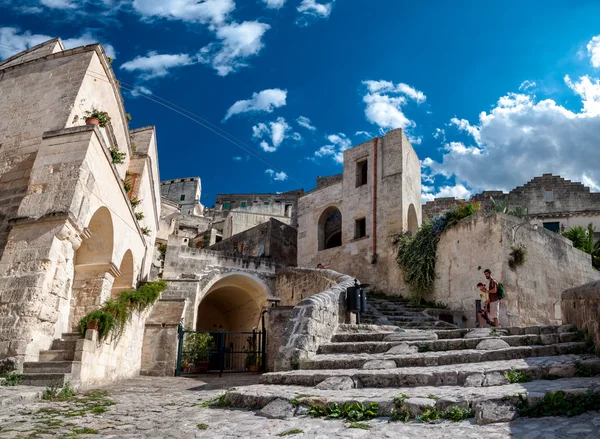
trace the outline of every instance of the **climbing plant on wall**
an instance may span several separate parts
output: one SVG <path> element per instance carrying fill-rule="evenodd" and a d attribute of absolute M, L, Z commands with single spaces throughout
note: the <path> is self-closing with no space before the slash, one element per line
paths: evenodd
<path fill-rule="evenodd" d="M 450 227 L 481 209 L 480 202 L 463 202 L 445 211 L 441 212 L 430 221 L 423 224 L 414 236 L 407 234 L 398 235 L 393 237 L 394 243 L 398 245 L 397 262 L 404 275 L 405 281 L 410 287 L 412 295 L 411 300 L 419 303 L 424 294 L 432 291 L 435 283 L 435 269 L 437 245 L 441 234 Z"/>

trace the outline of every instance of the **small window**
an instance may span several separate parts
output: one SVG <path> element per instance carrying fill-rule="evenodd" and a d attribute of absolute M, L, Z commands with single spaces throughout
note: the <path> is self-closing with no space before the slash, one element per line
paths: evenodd
<path fill-rule="evenodd" d="M 366 221 L 365 217 L 360 219 L 356 219 L 355 222 L 355 234 L 354 238 L 357 239 L 362 238 L 366 236 Z"/>
<path fill-rule="evenodd" d="M 356 163 L 356 187 L 362 186 L 367 184 L 368 168 L 368 162 L 367 160 L 363 160 L 361 161 Z"/>
<path fill-rule="evenodd" d="M 265 204 L 263 205 L 267 205 L 271 204 L 267 201 L 263 203 Z"/>
<path fill-rule="evenodd" d="M 247 207 L 247 202 L 245 201 L 241 201 L 240 203 L 240 207 L 244 208 Z"/>
<path fill-rule="evenodd" d="M 184 194 L 180 196 L 180 201 L 184 201 L 185 199 L 185 194 Z"/>
<path fill-rule="evenodd" d="M 554 201 L 553 194 L 553 190 L 551 189 L 545 189 L 545 201 L 548 202 L 552 202 Z"/>
<path fill-rule="evenodd" d="M 229 210 L 231 205 L 230 206 L 230 202 L 224 202 L 223 205 L 223 210 Z"/>
<path fill-rule="evenodd" d="M 547 222 L 543 224 L 543 227 L 548 230 L 551 231 L 558 233 L 560 232 L 560 222 Z"/>
<path fill-rule="evenodd" d="M 290 204 L 286 204 L 285 207 L 285 211 L 284 215 L 287 217 L 290 217 L 291 215 L 291 211 L 292 205 Z"/>

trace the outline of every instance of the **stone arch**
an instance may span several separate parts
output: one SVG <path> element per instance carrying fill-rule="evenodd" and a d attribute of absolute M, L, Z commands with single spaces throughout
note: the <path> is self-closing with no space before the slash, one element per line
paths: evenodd
<path fill-rule="evenodd" d="M 110 297 L 114 279 L 120 275 L 119 271 L 112 262 L 112 258 L 114 247 L 114 232 L 111 212 L 104 206 L 96 210 L 88 225 L 81 234 L 82 243 L 75 253 L 75 263 L 71 302 L 70 327 L 75 330 L 81 317 L 99 307 L 101 303 Z"/>
<path fill-rule="evenodd" d="M 216 332 L 225 331 L 250 331 L 258 325 L 261 311 L 267 303 L 267 299 L 270 295 L 270 289 L 258 278 L 250 274 L 241 272 L 233 272 L 217 276 L 206 286 L 197 310 L 196 325 L 196 330 Z"/>
<path fill-rule="evenodd" d="M 341 246 L 342 244 L 342 215 L 339 209 L 335 206 L 328 206 L 322 213 L 319 219 L 318 226 L 318 249 L 319 251 Z"/>
<path fill-rule="evenodd" d="M 413 236 L 417 232 L 419 227 L 418 220 L 418 219 L 415 206 L 411 203 L 409 206 L 407 213 L 407 217 L 408 225 L 407 229 Z"/>
<path fill-rule="evenodd" d="M 120 293 L 121 291 L 133 289 L 134 285 L 134 261 L 133 254 L 131 250 L 127 250 L 123 256 L 119 269 L 120 274 L 115 280 L 112 287 L 111 292 L 111 297 L 114 297 Z"/>

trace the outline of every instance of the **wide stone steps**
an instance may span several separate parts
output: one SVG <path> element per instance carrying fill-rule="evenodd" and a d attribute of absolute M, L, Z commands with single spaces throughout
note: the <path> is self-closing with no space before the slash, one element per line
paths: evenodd
<path fill-rule="evenodd" d="M 74 351 L 66 350 L 42 350 L 40 352 L 39 359 L 41 362 L 56 361 L 74 361 Z"/>
<path fill-rule="evenodd" d="M 55 385 L 58 387 L 62 387 L 70 378 L 69 374 L 61 373 L 24 373 L 22 375 L 20 384 L 25 385 L 42 387 L 50 385 Z"/>
<path fill-rule="evenodd" d="M 70 373 L 72 372 L 74 361 L 41 361 L 39 362 L 27 362 L 23 363 L 23 371 L 25 374 L 30 373 L 38 373 L 42 374 L 51 373 Z"/>
<path fill-rule="evenodd" d="M 377 341 L 355 342 L 340 342 L 326 343 L 319 346 L 318 354 L 330 354 L 343 353 L 347 354 L 360 353 L 367 353 L 371 354 L 384 353 L 393 347 L 404 344 L 416 347 L 415 352 L 419 349 L 423 351 L 439 351 L 469 349 L 475 349 L 482 340 L 489 339 L 498 339 L 504 341 L 509 345 L 513 347 L 522 346 L 545 345 L 563 343 L 567 343 L 579 341 L 580 337 L 578 333 L 571 332 L 540 335 L 535 334 L 491 337 L 473 338 L 469 339 L 461 338 L 442 340 L 432 340 L 414 341 L 410 340 L 402 341 Z"/>
<path fill-rule="evenodd" d="M 260 384 L 277 384 L 307 386 L 315 386 L 330 378 L 345 376 L 350 377 L 356 383 L 356 387 L 374 387 L 378 388 L 395 387 L 426 386 L 461 386 L 470 387 L 493 386 L 509 384 L 505 372 L 516 370 L 526 375 L 533 380 L 537 379 L 576 376 L 577 371 L 583 368 L 590 370 L 594 374 L 600 374 L 600 358 L 590 354 L 582 355 L 565 355 L 533 357 L 500 361 L 488 361 L 456 365 L 452 364 L 436 366 L 395 368 L 372 370 L 354 368 L 350 369 L 300 370 L 268 373 L 261 376 Z"/>
<path fill-rule="evenodd" d="M 409 398 L 433 398 L 436 406 L 440 412 L 453 405 L 459 405 L 477 410 L 483 402 L 492 401 L 499 403 L 508 400 L 516 402 L 520 395 L 532 403 L 542 398 L 546 392 L 563 391 L 568 395 L 585 393 L 588 389 L 600 394 L 600 377 L 587 377 L 550 380 L 537 380 L 525 383 L 500 385 L 489 387 L 425 386 L 417 387 L 361 388 L 346 390 L 326 390 L 290 385 L 254 385 L 231 389 L 226 395 L 226 400 L 237 408 L 260 409 L 276 399 L 284 399 L 298 406 L 325 405 L 335 402 L 339 404 L 357 402 L 368 404 L 372 402 L 379 403 L 379 416 L 390 416 L 395 404 L 394 399 L 403 395 Z"/>

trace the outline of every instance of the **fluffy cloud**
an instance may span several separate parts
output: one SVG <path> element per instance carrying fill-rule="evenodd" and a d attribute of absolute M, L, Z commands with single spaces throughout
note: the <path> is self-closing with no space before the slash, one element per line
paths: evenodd
<path fill-rule="evenodd" d="M 178 67 L 193 64 L 193 60 L 188 54 L 159 54 L 156 52 L 150 52 L 145 56 L 139 56 L 130 61 L 123 63 L 120 68 L 130 72 L 139 71 L 142 79 L 147 79 L 165 76 L 169 74 L 169 70 Z"/>
<path fill-rule="evenodd" d="M 519 87 L 519 90 L 522 91 L 526 91 L 531 88 L 535 88 L 536 86 L 536 81 L 524 80 Z"/>
<path fill-rule="evenodd" d="M 463 131 L 469 134 L 478 142 L 480 139 L 480 134 L 478 128 L 471 125 L 467 120 L 463 119 L 459 119 L 455 117 L 450 120 L 450 124 L 457 127 L 459 131 Z"/>
<path fill-rule="evenodd" d="M 230 14 L 235 8 L 235 4 L 233 0 L 134 0 L 132 6 L 141 15 L 146 18 L 152 18 L 156 17 L 180 20 L 190 22 L 197 22 L 218 25 L 224 23 Z M 61 0 L 49 0 L 52 1 L 63 1 Z"/>
<path fill-rule="evenodd" d="M 278 9 L 282 8 L 286 0 L 262 0 L 266 7 L 270 9 Z"/>
<path fill-rule="evenodd" d="M 266 169 L 265 173 L 274 180 L 277 181 L 284 181 L 288 179 L 288 175 L 283 171 L 279 172 L 277 172 L 271 169 Z"/>
<path fill-rule="evenodd" d="M 69 0 L 40 0 L 40 3 L 45 6 L 49 8 L 56 9 L 73 9 L 77 8 L 78 4 L 76 2 Z"/>
<path fill-rule="evenodd" d="M 234 115 L 251 112 L 262 112 L 271 113 L 275 109 L 286 105 L 287 90 L 277 89 L 267 89 L 256 93 L 254 93 L 250 99 L 237 101 L 229 108 L 223 120 L 224 122 Z"/>
<path fill-rule="evenodd" d="M 54 38 L 50 36 L 41 34 L 33 34 L 28 31 L 20 32 L 20 29 L 13 27 L 2 27 L 0 30 L 0 59 L 7 58 L 20 52 Z M 93 44 L 99 41 L 90 31 L 86 31 L 79 37 L 62 40 L 64 45 L 68 49 L 84 45 Z M 110 44 L 102 44 L 107 55 L 112 58 L 116 57 L 115 48 Z"/>
<path fill-rule="evenodd" d="M 142 96 L 149 96 L 153 94 L 151 90 L 144 86 L 138 85 L 129 90 L 129 94 L 133 97 L 136 98 Z"/>
<path fill-rule="evenodd" d="M 600 67 L 600 35 L 593 37 L 587 45 L 587 51 L 590 58 L 590 62 L 593 67 L 598 68 Z"/>
<path fill-rule="evenodd" d="M 261 148 L 266 152 L 275 152 L 277 149 L 286 138 L 291 138 L 294 140 L 298 141 L 302 139 L 300 135 L 296 132 L 292 133 L 289 125 L 283 117 L 279 117 L 276 121 L 270 122 L 268 125 L 264 123 L 259 123 L 253 127 L 253 138 L 262 139 L 265 137 L 270 137 L 272 145 L 263 140 L 260 144 Z"/>
<path fill-rule="evenodd" d="M 330 135 L 326 137 L 330 143 L 321 147 L 316 151 L 315 151 L 314 155 L 319 158 L 330 156 L 335 162 L 340 164 L 343 163 L 343 152 L 348 149 L 352 146 L 352 142 L 346 135 L 342 133 Z"/>
<path fill-rule="evenodd" d="M 463 184 L 458 184 L 453 186 L 445 186 L 441 187 L 437 193 L 433 193 L 434 188 L 429 186 L 422 186 L 422 195 L 421 193 L 422 202 L 432 201 L 436 198 L 450 197 L 455 198 L 464 199 L 468 199 L 471 197 L 471 193 Z"/>
<path fill-rule="evenodd" d="M 301 18 L 298 20 L 298 24 L 305 25 L 308 23 L 308 19 L 323 18 L 328 18 L 331 13 L 333 6 L 333 1 L 326 3 L 319 3 L 314 0 L 303 0 L 297 8 L 297 11 L 301 14 Z"/>
<path fill-rule="evenodd" d="M 246 59 L 259 53 L 264 46 L 262 38 L 265 33 L 271 27 L 267 24 L 258 22 L 259 21 L 246 21 L 242 23 L 235 23 L 219 26 L 216 30 L 216 36 L 219 41 L 210 44 L 201 49 L 198 55 L 198 60 L 203 63 L 211 65 L 217 72 L 218 76 L 225 76 L 238 70 L 243 67 L 247 66 Z"/>
<path fill-rule="evenodd" d="M 355 134 L 355 136 L 363 136 L 367 138 L 371 138 L 373 137 L 371 133 L 366 131 L 357 131 Z"/>
<path fill-rule="evenodd" d="M 600 82 L 585 76 L 574 82 L 567 75 L 564 82 L 581 98 L 582 110 L 574 112 L 549 99 L 540 100 L 525 94 L 509 93 L 499 99 L 495 107 L 489 113 L 481 112 L 477 126 L 465 121 L 464 128 L 471 127 L 479 133 L 471 146 L 458 142 L 446 143 L 442 160 L 438 162 L 428 158 L 423 161 L 424 168 L 434 175 L 442 175 L 448 178 L 455 176 L 457 185 L 476 191 L 490 189 L 509 190 L 537 176 L 551 172 L 573 180 L 584 181 L 591 187 L 600 187 L 600 150 L 597 146 L 600 142 Z"/>
<path fill-rule="evenodd" d="M 362 98 L 366 105 L 365 114 L 367 120 L 379 126 L 381 132 L 390 129 L 401 128 L 406 129 L 414 127 L 415 123 L 406 117 L 401 108 L 407 104 L 408 99 L 412 100 L 419 104 L 425 101 L 426 97 L 424 93 L 404 83 L 394 84 L 388 81 L 362 81 L 367 88 L 367 94 Z"/>
<path fill-rule="evenodd" d="M 313 126 L 310 119 L 306 117 L 302 116 L 300 116 L 299 118 L 298 116 L 297 122 L 299 125 L 311 131 L 315 131 L 316 129 L 317 128 Z"/>

